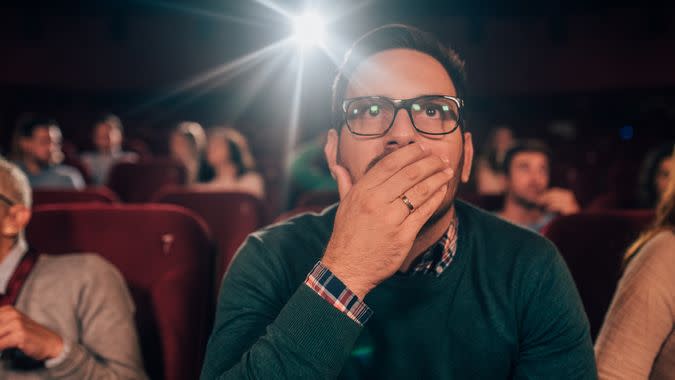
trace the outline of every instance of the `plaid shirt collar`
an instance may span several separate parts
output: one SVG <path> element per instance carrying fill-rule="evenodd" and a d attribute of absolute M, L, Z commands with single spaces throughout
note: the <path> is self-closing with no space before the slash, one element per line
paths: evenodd
<path fill-rule="evenodd" d="M 406 274 L 415 275 L 424 274 L 440 276 L 443 272 L 452 262 L 455 256 L 457 247 L 458 218 L 455 216 L 446 233 L 433 245 L 426 251 L 416 259 L 411 268 Z"/>

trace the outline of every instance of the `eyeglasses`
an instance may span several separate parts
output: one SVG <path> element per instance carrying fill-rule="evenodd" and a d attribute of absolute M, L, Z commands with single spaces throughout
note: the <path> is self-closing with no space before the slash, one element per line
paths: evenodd
<path fill-rule="evenodd" d="M 383 136 L 389 131 L 393 124 L 397 114 L 400 109 L 406 110 L 414 128 L 421 133 L 429 135 L 445 135 L 454 132 L 461 123 L 461 111 L 464 104 L 462 99 L 453 96 L 435 95 L 427 95 L 409 99 L 392 99 L 380 96 L 370 96 L 347 99 L 342 103 L 343 120 L 352 134 L 360 136 Z"/>
<path fill-rule="evenodd" d="M 16 204 L 17 203 L 13 201 L 9 198 L 1 194 L 0 195 L 0 200 L 6 203 L 7 205 L 12 206 Z"/>

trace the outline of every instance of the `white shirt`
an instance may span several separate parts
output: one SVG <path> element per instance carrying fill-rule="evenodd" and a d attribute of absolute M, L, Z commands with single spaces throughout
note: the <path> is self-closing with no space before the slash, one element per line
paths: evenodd
<path fill-rule="evenodd" d="M 0 263 L 0 294 L 5 294 L 11 277 L 28 249 L 27 243 L 24 238 L 20 236 L 18 240 L 10 250 L 8 255 Z"/>

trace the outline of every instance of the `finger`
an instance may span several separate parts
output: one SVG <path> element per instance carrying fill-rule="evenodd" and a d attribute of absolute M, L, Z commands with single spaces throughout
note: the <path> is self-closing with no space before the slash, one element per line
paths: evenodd
<path fill-rule="evenodd" d="M 376 194 L 391 202 L 405 193 L 410 197 L 407 193 L 410 189 L 437 173 L 445 173 L 448 181 L 449 181 L 453 172 L 452 168 L 438 156 L 431 155 L 410 164 L 402 169 L 381 185 L 377 187 Z M 430 191 L 430 195 L 434 191 Z"/>
<path fill-rule="evenodd" d="M 440 206 L 445 198 L 449 185 L 447 186 L 442 186 L 424 203 L 417 208 L 409 217 L 404 220 L 403 225 L 411 229 L 415 236 L 423 226 Z"/>
<path fill-rule="evenodd" d="M 352 184 L 351 177 L 349 173 L 345 168 L 341 166 L 336 164 L 330 169 L 337 182 L 340 199 L 344 199 L 347 193 L 351 190 Z"/>
<path fill-rule="evenodd" d="M 374 165 L 366 174 L 363 178 L 364 187 L 370 189 L 381 184 L 405 167 L 430 155 L 428 148 L 421 143 L 410 144 L 398 149 L 387 155 Z"/>
<path fill-rule="evenodd" d="M 427 178 L 406 191 L 404 194 L 412 205 L 417 209 L 429 201 L 440 188 L 448 185 L 453 176 L 447 172 L 443 171 L 435 174 Z M 402 220 L 410 214 L 408 206 L 398 197 L 391 202 L 401 211 L 400 220 Z"/>
<path fill-rule="evenodd" d="M 0 350 L 10 349 L 11 348 L 15 348 L 18 346 L 18 342 L 17 335 L 15 334 L 7 334 L 3 336 L 0 336 Z"/>

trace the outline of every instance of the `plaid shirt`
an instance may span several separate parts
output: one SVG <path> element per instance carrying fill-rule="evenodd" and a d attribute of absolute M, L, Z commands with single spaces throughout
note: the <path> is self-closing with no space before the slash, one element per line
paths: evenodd
<path fill-rule="evenodd" d="M 360 325 L 364 325 L 374 312 L 361 300 L 339 279 L 319 261 L 308 275 L 304 283 L 336 308 Z M 412 269 L 406 274 L 413 275 L 429 275 L 440 276 L 443 272 L 452 262 L 455 256 L 457 245 L 457 220 L 456 217 L 447 232 L 431 247 L 420 256 L 413 264 Z"/>

